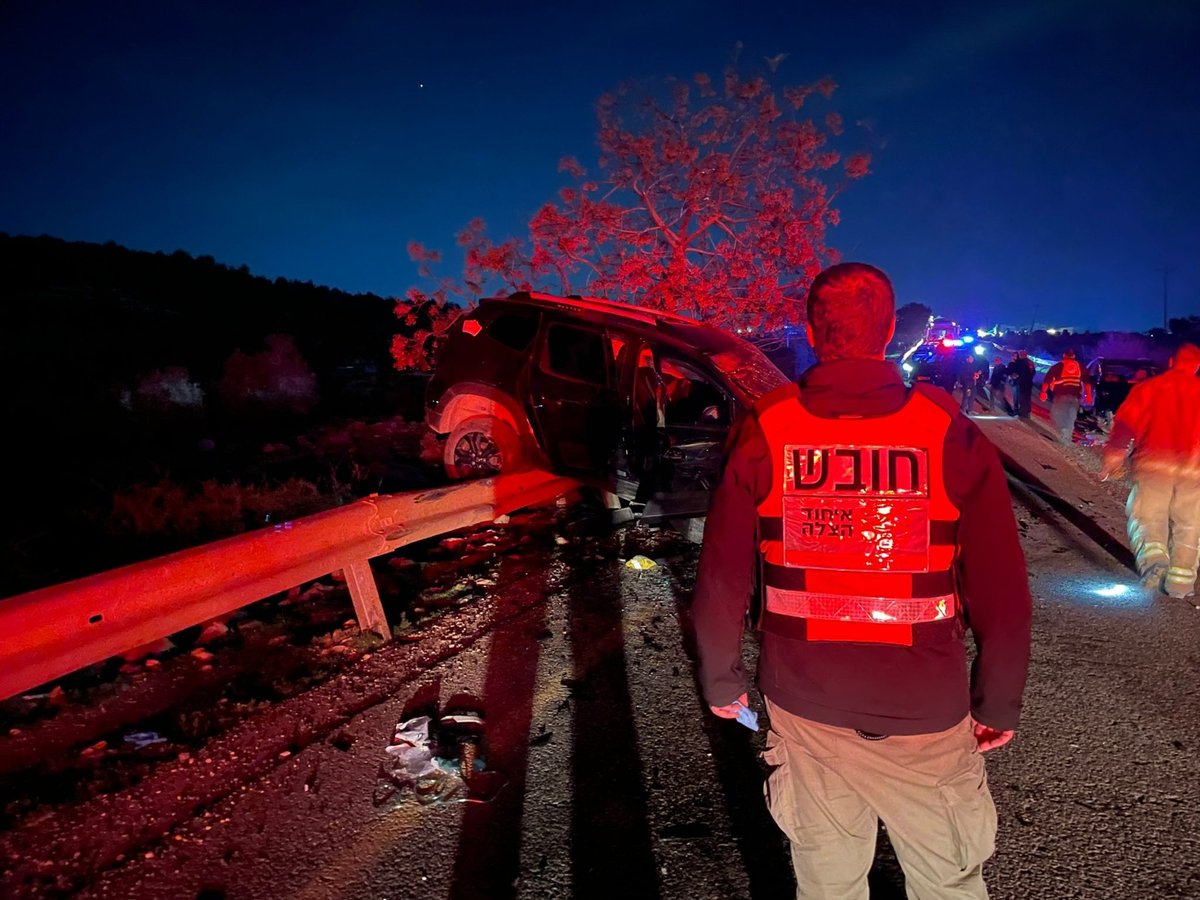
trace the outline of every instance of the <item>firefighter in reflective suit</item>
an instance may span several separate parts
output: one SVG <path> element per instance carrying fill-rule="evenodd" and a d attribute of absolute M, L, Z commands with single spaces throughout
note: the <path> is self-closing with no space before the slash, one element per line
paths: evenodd
<path fill-rule="evenodd" d="M 798 382 L 764 396 L 732 435 L 724 472 L 709 511 L 693 606 L 702 688 L 714 714 L 732 719 L 749 700 L 740 646 L 752 595 L 758 596 L 760 640 L 758 679 L 770 724 L 763 758 L 772 768 L 764 789 L 771 813 L 790 841 L 798 898 L 863 898 L 881 819 L 905 873 L 909 898 L 986 898 L 981 868 L 993 851 L 996 821 L 981 752 L 1005 744 L 1015 733 L 1028 664 L 1031 598 L 1006 485 L 995 449 L 944 391 L 924 384 L 907 390 L 898 369 L 882 356 L 894 328 L 894 296 L 885 273 L 862 263 L 844 263 L 821 272 L 808 295 L 808 331 L 819 361 Z M 963 638 L 969 625 L 978 650 L 969 674 Z"/>

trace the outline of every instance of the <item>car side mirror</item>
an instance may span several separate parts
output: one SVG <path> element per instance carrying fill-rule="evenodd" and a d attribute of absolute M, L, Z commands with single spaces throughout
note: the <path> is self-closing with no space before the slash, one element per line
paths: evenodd
<path fill-rule="evenodd" d="M 719 406 L 715 405 L 711 405 L 704 409 L 701 416 L 702 420 L 708 421 L 719 422 L 721 419 L 721 411 Z"/>

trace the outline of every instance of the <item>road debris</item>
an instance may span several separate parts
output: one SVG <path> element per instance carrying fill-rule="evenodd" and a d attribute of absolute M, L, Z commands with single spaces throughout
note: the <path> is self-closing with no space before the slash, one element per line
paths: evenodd
<path fill-rule="evenodd" d="M 637 571 L 647 571 L 657 567 L 657 563 L 653 560 L 643 555 L 638 554 L 626 561 L 625 567 Z"/>
<path fill-rule="evenodd" d="M 133 732 L 125 735 L 124 742 L 131 745 L 136 749 L 141 749 L 145 747 L 160 743 L 166 743 L 168 739 L 155 732 L 147 731 L 143 732 Z"/>
<path fill-rule="evenodd" d="M 508 781 L 502 774 L 487 770 L 483 750 L 485 724 L 482 716 L 474 712 L 460 711 L 438 717 L 420 716 L 398 723 L 390 745 L 385 750 L 387 758 L 381 764 L 372 802 L 377 807 L 398 805 L 411 797 L 423 806 L 443 802 L 489 802 Z"/>

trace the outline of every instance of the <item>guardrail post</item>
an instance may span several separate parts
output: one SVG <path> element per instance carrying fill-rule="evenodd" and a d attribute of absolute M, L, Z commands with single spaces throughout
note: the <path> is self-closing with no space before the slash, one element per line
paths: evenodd
<path fill-rule="evenodd" d="M 377 634 L 386 642 L 392 637 L 381 602 L 375 580 L 368 559 L 360 559 L 352 562 L 345 566 L 344 571 L 361 632 L 371 631 Z"/>

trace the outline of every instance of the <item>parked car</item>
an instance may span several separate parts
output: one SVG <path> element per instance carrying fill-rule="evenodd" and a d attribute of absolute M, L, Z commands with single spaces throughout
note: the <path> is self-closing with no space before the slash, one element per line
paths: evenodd
<path fill-rule="evenodd" d="M 703 516 L 719 473 L 725 440 L 733 420 L 760 396 L 788 380 L 757 348 L 733 335 L 694 320 L 600 299 L 523 292 L 485 300 L 449 328 L 426 391 L 426 422 L 444 440 L 444 465 L 451 478 L 477 477 L 533 464 L 595 484 L 618 496 L 634 514 L 646 519 Z"/>
<path fill-rule="evenodd" d="M 1097 416 L 1109 415 L 1115 412 L 1126 398 L 1133 383 L 1160 374 L 1162 368 L 1150 360 L 1143 358 L 1112 358 L 1098 357 L 1088 364 L 1087 371 L 1091 378 L 1095 392 L 1095 402 L 1094 411 Z"/>

